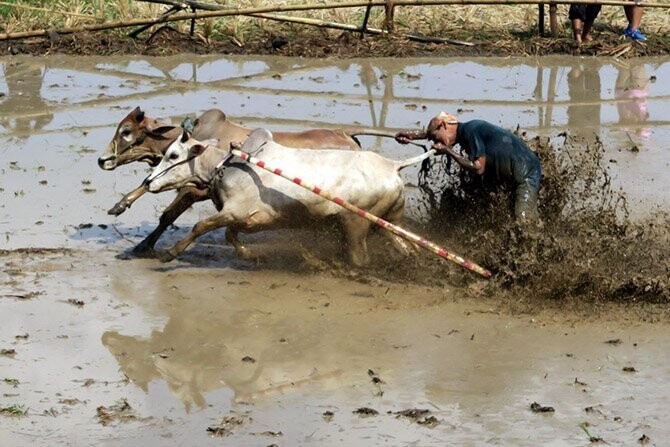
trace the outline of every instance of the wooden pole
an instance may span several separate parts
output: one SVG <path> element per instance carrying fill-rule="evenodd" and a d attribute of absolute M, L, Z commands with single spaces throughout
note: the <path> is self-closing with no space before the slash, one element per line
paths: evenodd
<path fill-rule="evenodd" d="M 272 20 L 298 23 L 320 27 L 359 32 L 377 35 L 388 34 L 388 32 L 377 28 L 367 28 L 363 31 L 357 26 L 335 22 L 331 22 L 315 19 L 282 15 L 258 13 L 252 16 Z M 474 46 L 474 44 L 469 42 L 432 36 L 424 36 L 408 34 L 399 35 L 413 41 L 428 43 L 445 43 L 466 46 Z"/>
<path fill-rule="evenodd" d="M 554 37 L 558 36 L 558 29 L 557 8 L 557 4 L 553 2 L 549 5 L 550 28 L 550 30 L 552 37 Z"/>
<path fill-rule="evenodd" d="M 388 32 L 393 32 L 394 26 L 394 0 L 386 0 L 385 9 L 385 27 Z"/>
<path fill-rule="evenodd" d="M 370 12 L 372 7 L 370 3 L 366 9 L 362 25 L 361 24 L 361 29 L 360 38 L 363 39 L 365 32 L 367 28 Z"/>
<path fill-rule="evenodd" d="M 146 24 L 137 29 L 130 33 L 129 32 L 129 37 L 134 38 L 142 32 L 154 25 L 152 24 Z M 172 6 L 171 8 L 162 14 L 159 18 L 161 19 L 165 17 L 167 17 L 176 13 L 181 10 L 181 8 L 177 6 Z"/>

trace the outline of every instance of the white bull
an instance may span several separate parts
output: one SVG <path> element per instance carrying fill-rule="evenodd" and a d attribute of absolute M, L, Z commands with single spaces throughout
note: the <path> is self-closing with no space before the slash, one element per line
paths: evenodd
<path fill-rule="evenodd" d="M 230 153 L 215 146 L 215 141 L 198 142 L 185 132 L 167 150 L 163 159 L 145 181 L 147 188 L 153 193 L 190 185 L 209 188 L 211 198 L 218 209 L 218 213 L 197 223 L 190 234 L 163 254 L 162 259 L 168 261 L 179 255 L 199 236 L 220 227 L 227 227 L 226 238 L 241 256 L 246 257 L 250 254 L 237 238 L 239 232 L 254 232 L 267 229 L 303 226 L 308 222 L 334 216 L 339 220 L 345 233 L 349 257 L 352 264 L 360 266 L 368 262 L 366 238 L 372 224 L 367 220 L 283 178 L 234 157 L 224 169 L 217 169 L 217 165 Z M 403 216 L 404 201 L 403 180 L 398 173 L 402 168 L 421 161 L 430 156 L 431 152 L 402 161 L 391 160 L 369 151 L 310 150 L 284 147 L 272 140 L 272 134 L 266 129 L 256 129 L 242 145 L 243 151 L 252 153 L 270 165 L 283 169 L 392 223 L 399 224 Z M 416 248 L 393 233 L 387 233 L 397 250 L 406 255 Z"/>

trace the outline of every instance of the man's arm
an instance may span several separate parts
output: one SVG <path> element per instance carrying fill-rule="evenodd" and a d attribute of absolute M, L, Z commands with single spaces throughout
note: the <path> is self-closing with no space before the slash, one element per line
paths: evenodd
<path fill-rule="evenodd" d="M 402 144 L 408 144 L 411 140 L 422 139 L 427 139 L 427 130 L 415 130 L 413 131 L 401 131 L 396 133 L 395 136 L 396 141 Z"/>
<path fill-rule="evenodd" d="M 431 148 L 436 150 L 438 154 L 447 154 L 453 158 L 460 166 L 479 175 L 483 175 L 485 171 L 486 160 L 486 156 L 481 156 L 472 161 L 455 152 L 452 147 L 439 143 L 435 143 Z"/>

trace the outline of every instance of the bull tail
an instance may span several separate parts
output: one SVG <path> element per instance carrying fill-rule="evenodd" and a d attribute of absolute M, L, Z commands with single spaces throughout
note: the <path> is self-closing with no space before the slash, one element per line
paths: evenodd
<path fill-rule="evenodd" d="M 356 128 L 354 129 L 343 129 L 344 132 L 349 136 L 353 138 L 360 135 L 378 136 L 382 137 L 395 138 L 395 132 L 381 130 L 377 129 L 369 128 Z"/>
<path fill-rule="evenodd" d="M 360 140 L 356 137 L 361 136 L 374 136 L 390 138 L 395 139 L 396 132 L 382 130 L 378 129 L 370 128 L 354 128 L 352 129 L 343 129 L 344 133 L 355 141 L 360 145 Z M 426 146 L 416 143 L 410 141 L 409 143 L 422 148 L 426 151 Z"/>
<path fill-rule="evenodd" d="M 406 167 L 423 161 L 436 153 L 436 150 L 432 149 L 422 154 L 414 157 L 399 161 L 395 161 L 396 169 L 399 171 Z"/>

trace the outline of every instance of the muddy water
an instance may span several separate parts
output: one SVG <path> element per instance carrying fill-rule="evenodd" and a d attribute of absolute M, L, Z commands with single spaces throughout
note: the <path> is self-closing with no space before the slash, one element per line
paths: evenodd
<path fill-rule="evenodd" d="M 236 260 L 217 231 L 172 263 L 120 258 L 152 229 L 172 194 L 144 197 L 118 219 L 108 216 L 105 210 L 146 176 L 145 166 L 125 166 L 112 173 L 100 171 L 95 163 L 119 120 L 137 104 L 151 114 L 175 120 L 217 106 L 246 125 L 285 128 L 360 126 L 394 129 L 417 126 L 441 109 L 458 110 L 462 120 L 480 117 L 513 129 L 517 124 L 531 133 L 552 138 L 566 130 L 585 139 L 597 134 L 604 143 L 609 171 L 639 217 L 668 208 L 669 122 L 668 111 L 670 60 L 522 59 L 364 61 L 254 60 L 188 56 L 170 59 L 50 58 L 4 60 L 0 87 L 1 153 L 0 249 L 0 312 L 0 390 L 0 445 L 441 445 L 587 445 L 591 435 L 613 445 L 630 445 L 648 437 L 651 445 L 663 445 L 670 432 L 666 416 L 670 362 L 665 354 L 670 336 L 666 322 L 644 322 L 644 312 L 595 305 L 587 316 L 551 309 L 522 314 L 500 304 L 497 295 L 482 296 L 483 282 L 473 281 L 466 287 L 399 284 L 389 277 L 366 282 L 305 267 L 296 239 L 327 253 L 338 250 L 331 236 L 284 232 L 244 237 L 268 252 L 269 259 L 258 265 Z M 201 204 L 183 216 L 159 245 L 175 242 L 191 224 L 211 213 L 211 205 Z M 416 151 L 371 137 L 362 143 L 396 159 Z M 409 213 L 420 226 L 421 212 L 415 201 L 416 171 L 408 170 Z M 556 411 L 536 414 L 529 407 L 535 402 Z M 400 412 L 413 409 L 429 411 L 411 419 Z M 9 416 L 11 406 L 28 410 L 24 417 Z"/>

